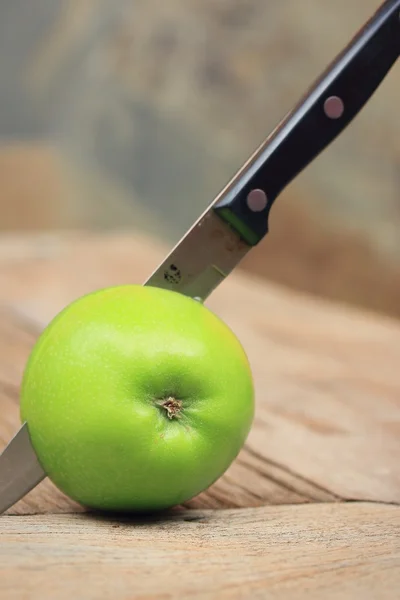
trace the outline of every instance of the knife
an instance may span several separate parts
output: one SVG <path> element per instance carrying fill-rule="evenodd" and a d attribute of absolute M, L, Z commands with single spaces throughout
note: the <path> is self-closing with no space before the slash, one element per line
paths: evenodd
<path fill-rule="evenodd" d="M 176 291 L 203 302 L 240 262 L 248 252 L 267 235 L 269 214 L 274 201 L 286 186 L 342 132 L 372 96 L 400 55 L 400 0 L 386 0 L 321 75 L 314 84 L 265 140 L 150 276 L 144 284 Z M 22 498 L 46 477 L 31 444 L 27 423 L 25 422 L 0 456 L 0 514 Z"/>

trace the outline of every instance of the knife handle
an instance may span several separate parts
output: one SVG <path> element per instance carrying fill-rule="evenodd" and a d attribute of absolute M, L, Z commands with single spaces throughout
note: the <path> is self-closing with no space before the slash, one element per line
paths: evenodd
<path fill-rule="evenodd" d="M 272 204 L 281 191 L 344 130 L 371 97 L 400 55 L 400 0 L 387 0 L 329 66 L 299 103 L 282 121 L 215 200 L 214 209 L 217 215 L 237 231 L 247 244 L 256 245 L 268 232 L 268 217 Z"/>

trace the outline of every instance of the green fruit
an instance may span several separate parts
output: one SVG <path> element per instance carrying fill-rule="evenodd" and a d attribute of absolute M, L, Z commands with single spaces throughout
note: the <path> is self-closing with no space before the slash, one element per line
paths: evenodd
<path fill-rule="evenodd" d="M 21 388 L 21 419 L 27 422 L 33 446 L 43 469 L 59 489 L 83 505 L 101 510 L 146 511 L 166 508 L 184 502 L 207 488 L 224 473 L 239 452 L 250 430 L 254 412 L 254 388 L 248 359 L 237 337 L 220 319 L 201 303 L 172 291 L 137 285 L 106 288 L 87 295 L 68 305 L 48 326 L 37 341 L 26 366 Z"/>

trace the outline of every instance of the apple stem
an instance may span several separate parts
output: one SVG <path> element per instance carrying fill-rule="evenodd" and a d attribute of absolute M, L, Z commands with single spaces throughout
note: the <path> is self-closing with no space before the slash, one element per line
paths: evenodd
<path fill-rule="evenodd" d="M 161 407 L 165 409 L 167 414 L 168 418 L 172 420 L 174 418 L 180 418 L 181 416 L 180 412 L 182 408 L 182 401 L 175 398 L 171 396 L 159 401 L 158 403 Z"/>

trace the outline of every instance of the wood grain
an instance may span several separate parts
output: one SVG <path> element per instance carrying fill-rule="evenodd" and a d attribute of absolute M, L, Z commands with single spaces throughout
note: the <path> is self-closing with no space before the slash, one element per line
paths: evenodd
<path fill-rule="evenodd" d="M 240 599 L 244 598 L 329 599 L 397 600 L 400 585 L 400 374 L 397 361 L 400 354 L 400 323 L 307 297 L 235 272 L 211 297 L 207 304 L 233 328 L 248 353 L 255 379 L 257 402 L 256 419 L 247 443 L 233 465 L 217 483 L 183 507 L 141 521 L 87 512 L 64 496 L 47 479 L 0 519 L 0 600 L 49 598 L 59 600 L 76 596 L 77 600 L 199 598 Z M 143 282 L 168 249 L 137 233 L 113 235 L 66 234 L 62 235 L 4 236 L 0 241 L 0 450 L 19 427 L 18 405 L 20 380 L 26 360 L 42 328 L 69 302 L 87 292 L 110 285 Z"/>
<path fill-rule="evenodd" d="M 9 600 L 50 598 L 60 600 L 138 599 L 201 598 L 235 599 L 254 598 L 314 599 L 367 600 L 396 600 L 400 586 L 400 507 L 365 504 L 321 504 L 315 505 L 271 507 L 238 510 L 173 512 L 168 516 L 141 522 L 117 518 L 109 519 L 79 515 L 52 515 L 25 517 L 2 517 L 0 553 L 0 597 Z"/>
<path fill-rule="evenodd" d="M 400 503 L 400 373 L 398 367 L 400 352 L 400 324 L 394 320 L 379 318 L 298 294 L 235 272 L 210 298 L 208 305 L 230 325 L 242 342 L 249 356 L 255 378 L 257 407 L 254 425 L 245 447 L 233 465 L 215 485 L 187 505 L 199 508 L 255 507 L 270 504 L 287 504 L 352 500 Z M 37 335 L 50 319 L 70 301 L 87 292 L 110 285 L 142 282 L 163 257 L 166 248 L 145 237 L 134 234 L 89 235 L 81 233 L 60 236 L 4 237 L 0 242 L 0 442 L 3 447 L 18 426 L 18 390 L 23 367 Z M 78 509 L 46 481 L 10 511 L 20 513 L 69 511 Z"/>

